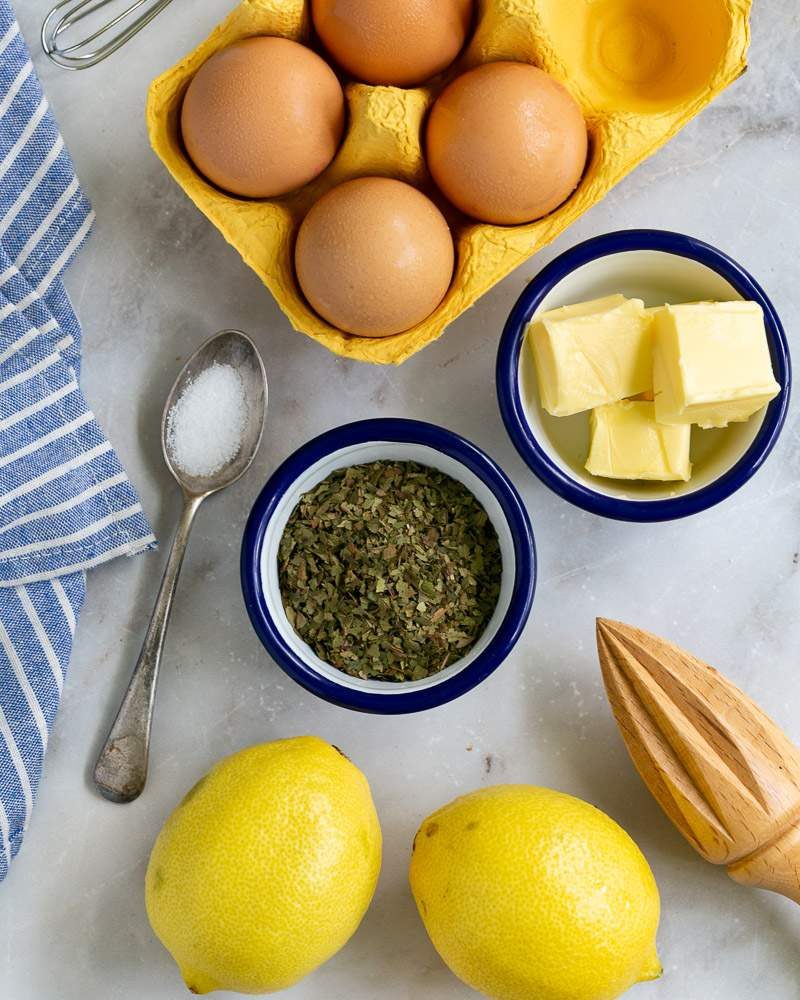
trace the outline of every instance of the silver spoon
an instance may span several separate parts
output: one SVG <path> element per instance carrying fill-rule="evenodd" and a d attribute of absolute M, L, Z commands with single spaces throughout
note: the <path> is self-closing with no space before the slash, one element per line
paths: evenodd
<path fill-rule="evenodd" d="M 239 331 L 225 330 L 206 341 L 188 361 L 178 376 L 167 398 L 161 424 L 162 450 L 167 466 L 183 491 L 184 504 L 146 636 L 126 693 L 94 769 L 94 779 L 100 793 L 116 802 L 130 802 L 139 796 L 146 782 L 151 728 L 157 679 L 172 603 L 192 524 L 199 506 L 206 498 L 238 480 L 246 471 L 256 455 L 262 436 L 268 396 L 266 375 L 262 361 L 251 339 Z M 210 476 L 194 477 L 183 472 L 172 453 L 168 433 L 168 414 L 188 384 L 215 363 L 234 366 L 243 380 L 247 409 L 247 417 L 239 451 L 229 463 Z"/>

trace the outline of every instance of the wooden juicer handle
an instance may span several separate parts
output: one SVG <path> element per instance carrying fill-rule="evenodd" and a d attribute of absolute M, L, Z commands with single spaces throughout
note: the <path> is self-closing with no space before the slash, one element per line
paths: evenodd
<path fill-rule="evenodd" d="M 789 898 L 800 904 L 800 821 L 795 821 L 778 839 L 753 855 L 728 865 L 727 871 L 731 878 L 741 884 L 776 892 Z"/>

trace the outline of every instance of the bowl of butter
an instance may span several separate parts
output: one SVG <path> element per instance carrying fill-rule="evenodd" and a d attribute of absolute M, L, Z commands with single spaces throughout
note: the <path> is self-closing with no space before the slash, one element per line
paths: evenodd
<path fill-rule="evenodd" d="M 502 417 L 514 444 L 535 475 L 559 495 L 585 510 L 615 519 L 648 522 L 678 518 L 704 510 L 729 497 L 757 472 L 775 445 L 785 420 L 790 394 L 791 370 L 787 340 L 775 308 L 758 282 L 726 254 L 694 238 L 665 231 L 633 230 L 604 235 L 576 246 L 553 261 L 524 290 L 507 321 L 497 357 L 497 390 Z"/>

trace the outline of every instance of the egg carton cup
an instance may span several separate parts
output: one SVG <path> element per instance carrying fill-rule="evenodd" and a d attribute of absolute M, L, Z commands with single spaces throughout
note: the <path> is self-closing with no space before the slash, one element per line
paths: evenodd
<path fill-rule="evenodd" d="M 229 195 L 205 180 L 189 162 L 179 133 L 182 96 L 195 73 L 211 55 L 234 42 L 255 35 L 279 35 L 307 44 L 328 58 L 312 33 L 309 4 L 303 0 L 243 0 L 206 40 L 149 86 L 146 121 L 153 148 L 179 185 L 265 283 L 294 327 L 342 357 L 378 364 L 400 364 L 441 335 L 447 326 L 511 271 L 557 237 L 636 166 L 663 145 L 746 69 L 751 0 L 500 0 L 477 0 L 475 28 L 463 53 L 448 70 L 421 88 L 409 89 L 344 82 L 349 117 L 345 138 L 333 162 L 317 179 L 290 195 L 268 200 L 248 200 Z M 508 227 L 478 223 L 457 212 L 436 190 L 425 165 L 422 134 L 427 111 L 442 89 L 456 76 L 480 64 L 500 60 L 522 61 L 538 66 L 562 82 L 579 102 L 587 122 L 590 144 L 586 170 L 574 194 L 554 212 L 532 223 Z M 389 176 L 405 181 L 428 193 L 444 213 L 454 236 L 456 259 L 453 281 L 443 301 L 427 319 L 405 332 L 385 338 L 363 338 L 343 333 L 325 322 L 305 301 L 295 276 L 293 257 L 296 232 L 309 207 L 323 194 L 344 180 L 367 175 Z"/>

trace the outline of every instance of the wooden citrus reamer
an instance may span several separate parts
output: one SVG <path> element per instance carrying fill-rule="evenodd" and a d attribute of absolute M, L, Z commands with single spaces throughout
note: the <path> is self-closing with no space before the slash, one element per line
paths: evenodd
<path fill-rule="evenodd" d="M 676 646 L 649 633 L 618 622 L 597 619 L 597 644 L 603 676 L 612 709 L 636 768 L 666 814 L 694 848 L 709 862 L 726 865 L 729 875 L 737 882 L 778 892 L 800 903 L 800 751 L 754 702 L 711 667 Z"/>

